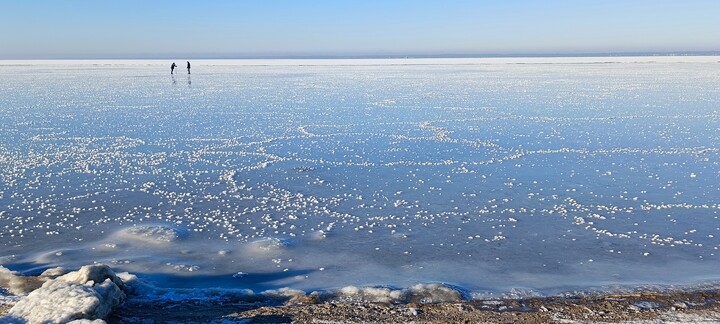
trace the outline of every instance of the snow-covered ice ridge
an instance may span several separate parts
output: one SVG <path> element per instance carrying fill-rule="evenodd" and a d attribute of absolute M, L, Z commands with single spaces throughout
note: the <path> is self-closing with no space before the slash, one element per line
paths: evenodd
<path fill-rule="evenodd" d="M 346 287 L 412 287 L 419 283 L 445 283 L 474 296 L 522 291 L 535 294 L 643 285 L 687 285 L 719 280 L 720 192 L 720 57 L 673 57 L 339 60 L 193 61 L 193 74 L 169 75 L 169 61 L 0 61 L 0 233 L 0 266 L 33 275 L 58 266 L 74 269 L 97 262 L 131 273 L 159 287 L 219 287 L 260 291 L 283 289 L 330 290 Z"/>
<path fill-rule="evenodd" d="M 139 279 L 135 275 L 128 273 L 115 273 L 108 265 L 85 265 L 78 270 L 70 272 L 62 268 L 50 268 L 38 276 L 24 276 L 0 266 L 0 283 L 8 288 L 17 300 L 11 302 L 11 309 L 0 317 L 0 323 L 88 323 L 102 323 L 115 308 L 131 298 L 136 302 L 149 303 L 156 306 L 164 303 L 191 302 L 218 302 L 229 303 L 246 302 L 274 304 L 281 302 L 298 303 L 311 301 L 324 302 L 440 303 L 461 301 L 461 292 L 450 287 L 438 284 L 418 284 L 406 289 L 393 289 L 382 287 L 367 287 L 361 288 L 350 286 L 334 291 L 327 291 L 307 293 L 302 291 L 285 288 L 257 293 L 246 289 L 171 289 L 155 287 Z M 0 294 L 2 298 L 8 295 Z"/>

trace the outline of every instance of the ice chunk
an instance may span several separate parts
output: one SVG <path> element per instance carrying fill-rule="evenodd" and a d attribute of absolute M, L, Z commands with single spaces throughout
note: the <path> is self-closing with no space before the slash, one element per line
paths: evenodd
<path fill-rule="evenodd" d="M 462 294 L 458 291 L 452 288 L 439 284 L 418 284 L 407 289 L 393 289 L 382 287 L 367 287 L 361 288 L 353 286 L 348 286 L 340 289 L 334 298 L 344 301 L 352 301 L 392 303 L 432 303 L 455 302 L 462 300 Z"/>
<path fill-rule="evenodd" d="M 407 293 L 409 302 L 426 303 L 439 303 L 456 302 L 462 300 L 462 295 L 458 290 L 439 284 L 418 284 L 409 288 Z"/>
<path fill-rule="evenodd" d="M 105 318 L 114 307 L 122 303 L 126 297 L 124 290 L 126 289 L 123 283 L 107 265 L 87 265 L 78 270 L 48 281 L 21 300 L 8 312 L 8 316 L 2 319 L 9 321 L 24 321 L 32 323 L 65 323 L 75 320 L 99 320 Z"/>
<path fill-rule="evenodd" d="M 142 226 L 136 226 L 123 230 L 120 234 L 120 236 L 131 240 L 152 243 L 168 243 L 182 240 L 186 236 L 183 230 L 172 227 L 160 225 L 144 225 Z"/>
<path fill-rule="evenodd" d="M 382 287 L 371 287 L 361 288 L 353 286 L 347 286 L 338 291 L 339 299 L 345 301 L 350 301 L 354 302 L 358 301 L 369 302 L 373 302 L 390 303 L 399 301 L 403 296 L 403 291 L 399 290 L 394 290 Z"/>
<path fill-rule="evenodd" d="M 265 256 L 276 256 L 280 254 L 285 250 L 289 243 L 286 241 L 275 238 L 268 238 L 248 243 L 250 244 L 245 248 L 247 252 L 254 255 Z"/>
<path fill-rule="evenodd" d="M 46 270 L 41 273 L 40 277 L 51 278 L 55 278 L 63 275 L 67 273 L 67 272 L 64 268 L 60 267 L 56 267 L 54 268 L 50 268 Z"/>
<path fill-rule="evenodd" d="M 56 280 L 70 283 L 85 284 L 89 284 L 91 285 L 95 283 L 103 282 L 109 279 L 122 290 L 126 289 L 124 284 L 117 276 L 109 266 L 105 265 L 87 265 L 76 271 L 68 273 L 57 278 Z"/>

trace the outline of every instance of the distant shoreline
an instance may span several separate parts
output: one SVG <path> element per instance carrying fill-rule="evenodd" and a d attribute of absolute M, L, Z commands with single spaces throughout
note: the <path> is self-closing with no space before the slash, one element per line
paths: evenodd
<path fill-rule="evenodd" d="M 27 58 L 15 57 L 0 58 L 0 61 L 18 60 L 29 61 L 60 60 L 166 60 L 170 58 L 180 58 L 194 60 L 291 60 L 315 60 L 319 59 L 328 60 L 367 59 L 448 59 L 452 58 L 471 59 L 498 58 L 576 58 L 599 57 L 662 57 L 685 56 L 720 56 L 720 51 L 689 51 L 687 52 L 602 52 L 580 53 L 527 53 L 505 54 L 456 54 L 452 53 L 446 54 L 348 54 L 328 55 L 318 54 L 296 55 L 275 55 L 271 54 L 265 55 L 239 54 L 235 55 L 231 54 L 209 54 L 205 55 L 191 54 L 143 55 L 122 57 L 104 56 L 32 57 Z"/>
<path fill-rule="evenodd" d="M 253 59 L 249 58 L 237 59 L 198 59 L 176 58 L 144 59 L 68 59 L 26 60 L 0 60 L 0 66 L 45 65 L 118 66 L 129 66 L 136 65 L 169 67 L 171 62 L 188 60 L 194 63 L 196 67 L 207 66 L 367 66 L 436 65 L 492 65 L 515 64 L 603 64 L 692 63 L 714 64 L 720 62 L 720 54 L 716 55 L 684 55 L 632 56 L 557 56 L 535 57 L 467 57 L 425 58 L 418 57 L 386 58 L 278 58 Z"/>

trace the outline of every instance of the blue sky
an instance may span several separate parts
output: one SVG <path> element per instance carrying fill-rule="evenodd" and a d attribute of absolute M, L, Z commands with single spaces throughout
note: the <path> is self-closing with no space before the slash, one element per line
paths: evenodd
<path fill-rule="evenodd" d="M 472 0 L 238 0 L 173 1 L 154 0 L 0 0 L 0 58 L 175 58 L 270 56 L 361 55 L 512 54 L 658 52 L 720 51 L 720 0 L 500 0 L 494 1 Z"/>

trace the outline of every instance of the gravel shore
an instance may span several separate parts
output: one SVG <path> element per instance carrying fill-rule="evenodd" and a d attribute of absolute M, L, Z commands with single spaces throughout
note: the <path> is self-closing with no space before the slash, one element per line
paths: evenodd
<path fill-rule="evenodd" d="M 314 303 L 310 300 L 288 302 L 284 304 L 272 305 L 261 303 L 234 303 L 224 304 L 196 302 L 192 303 L 169 303 L 157 304 L 131 300 L 111 315 L 108 323 L 191 323 L 195 322 L 214 323 L 402 323 L 410 322 L 421 323 L 602 323 L 610 322 L 663 323 L 671 322 L 688 323 L 720 323 L 720 291 L 661 293 L 605 295 L 589 298 L 573 298 L 555 297 L 503 300 L 477 300 L 452 303 L 428 304 L 346 303 Z"/>

